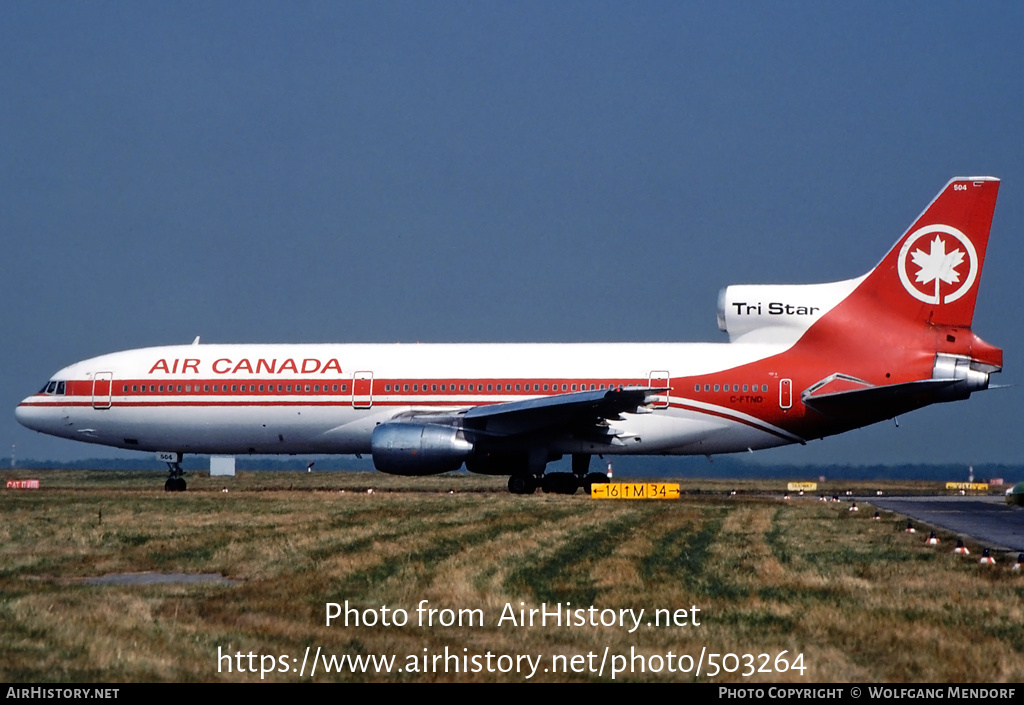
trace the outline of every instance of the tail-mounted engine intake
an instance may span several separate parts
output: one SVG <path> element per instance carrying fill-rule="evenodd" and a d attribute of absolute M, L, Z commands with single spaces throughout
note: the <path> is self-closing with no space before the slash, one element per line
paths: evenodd
<path fill-rule="evenodd" d="M 987 389 L 989 385 L 989 374 L 987 370 L 977 369 L 986 366 L 967 357 L 940 353 L 936 355 L 933 371 L 933 379 L 940 380 L 955 380 L 955 384 L 951 385 L 940 392 L 943 401 L 959 400 L 968 398 L 971 393 Z"/>
<path fill-rule="evenodd" d="M 461 429 L 451 426 L 402 422 L 380 424 L 374 429 L 371 439 L 371 450 L 375 468 L 380 471 L 398 475 L 421 475 L 436 474 L 457 470 L 473 450 L 473 444 L 466 439 Z"/>

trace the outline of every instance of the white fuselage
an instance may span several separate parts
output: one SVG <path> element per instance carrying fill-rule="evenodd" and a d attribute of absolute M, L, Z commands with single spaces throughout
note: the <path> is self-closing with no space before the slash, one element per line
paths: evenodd
<path fill-rule="evenodd" d="M 609 344 L 194 345 L 151 348 L 99 356 L 64 368 L 51 379 L 64 383 L 64 395 L 41 393 L 26 399 L 16 412 L 22 424 L 43 432 L 83 441 L 132 449 L 189 453 L 368 453 L 373 428 L 403 413 L 455 410 L 592 389 L 626 386 L 671 386 L 672 390 L 649 409 L 611 422 L 621 441 L 611 445 L 566 439 L 552 441 L 552 452 L 707 454 L 769 447 L 802 440 L 771 421 L 779 410 L 779 371 L 767 370 L 756 375 L 723 374 L 780 352 L 785 346 L 765 344 Z"/>

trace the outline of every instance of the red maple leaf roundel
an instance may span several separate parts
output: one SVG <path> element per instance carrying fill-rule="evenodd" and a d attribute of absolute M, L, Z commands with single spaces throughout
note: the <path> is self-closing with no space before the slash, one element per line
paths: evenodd
<path fill-rule="evenodd" d="M 930 304 L 950 303 L 961 297 L 972 285 L 976 277 L 977 256 L 969 239 L 953 227 L 941 225 L 933 225 L 921 229 L 907 238 L 900 253 L 899 264 L 899 274 L 906 291 L 919 300 Z M 908 272 L 911 267 L 916 267 L 916 271 Z"/>
<path fill-rule="evenodd" d="M 963 263 L 965 253 L 960 249 L 956 249 L 947 254 L 945 250 L 945 242 L 937 235 L 931 242 L 931 249 L 927 254 L 922 249 L 912 252 L 912 262 L 920 268 L 916 275 L 916 282 L 926 284 L 934 281 L 935 289 L 934 296 L 937 301 L 940 295 L 940 281 L 949 284 L 960 282 L 956 267 Z"/>

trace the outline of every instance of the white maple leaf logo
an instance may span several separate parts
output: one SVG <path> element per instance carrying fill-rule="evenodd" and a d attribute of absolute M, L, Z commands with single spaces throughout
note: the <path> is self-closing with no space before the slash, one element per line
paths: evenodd
<path fill-rule="evenodd" d="M 940 294 L 939 289 L 941 282 L 952 284 L 961 281 L 955 268 L 964 262 L 964 251 L 956 249 L 947 254 L 945 250 L 945 242 L 937 236 L 930 243 L 931 247 L 930 252 L 926 253 L 922 250 L 917 250 L 910 254 L 914 264 L 920 268 L 916 275 L 916 282 L 923 284 L 935 281 L 935 301 L 939 301 Z"/>

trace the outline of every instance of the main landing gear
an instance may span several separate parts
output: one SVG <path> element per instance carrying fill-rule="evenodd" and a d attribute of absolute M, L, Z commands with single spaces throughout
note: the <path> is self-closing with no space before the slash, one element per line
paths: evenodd
<path fill-rule="evenodd" d="M 166 461 L 169 469 L 169 476 L 165 483 L 164 489 L 168 492 L 182 492 L 186 491 L 186 482 L 183 477 L 184 472 L 180 466 L 180 461 Z"/>
<path fill-rule="evenodd" d="M 509 479 L 508 486 L 509 491 L 514 494 L 533 494 L 539 487 L 546 493 L 573 495 L 581 488 L 586 494 L 590 494 L 592 485 L 596 483 L 608 483 L 608 478 L 605 474 L 588 472 L 591 456 L 587 454 L 572 455 L 572 473 L 560 472 L 537 474 L 526 472 L 512 475 Z"/>
<path fill-rule="evenodd" d="M 536 491 L 538 478 L 531 474 L 523 474 L 511 475 L 508 482 L 508 488 L 511 493 L 524 495 L 527 494 L 532 494 Z"/>

